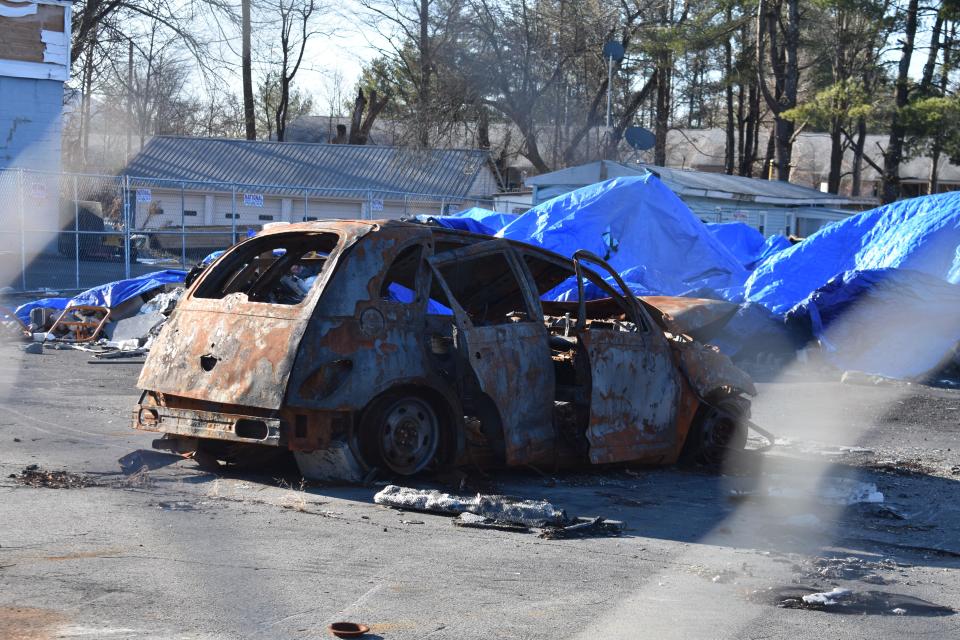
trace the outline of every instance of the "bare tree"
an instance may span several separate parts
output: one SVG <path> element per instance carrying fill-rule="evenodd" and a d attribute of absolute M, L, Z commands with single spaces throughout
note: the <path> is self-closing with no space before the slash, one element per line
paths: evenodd
<path fill-rule="evenodd" d="M 251 27 L 251 0 L 241 0 L 241 10 L 242 14 L 241 23 L 242 52 L 241 56 L 244 112 L 246 140 L 256 140 L 256 126 L 253 83 L 252 76 Z"/>
<path fill-rule="evenodd" d="M 762 95 L 774 118 L 774 156 L 776 164 L 776 179 L 784 181 L 789 181 L 795 129 L 794 122 L 781 116 L 784 112 L 796 107 L 800 76 L 799 54 L 800 50 L 800 14 L 799 0 L 759 0 L 757 11 L 757 65 L 758 81 Z M 769 67 L 774 79 L 774 89 L 770 90 L 764 72 L 768 67 L 763 61 L 769 46 Z"/>
<path fill-rule="evenodd" d="M 894 91 L 894 106 L 890 123 L 888 144 L 883 154 L 883 164 L 881 202 L 886 203 L 895 201 L 900 196 L 900 181 L 899 170 L 904 154 L 904 141 L 906 133 L 902 112 L 908 104 L 910 83 L 909 74 L 914 48 L 914 44 L 918 26 L 918 18 L 919 0 L 908 0 L 905 12 L 906 18 L 901 44 L 901 51 Z"/>
<path fill-rule="evenodd" d="M 273 115 L 274 125 L 273 129 L 279 142 L 284 140 L 289 119 L 291 102 L 291 87 L 301 67 L 309 40 L 320 33 L 314 26 L 321 8 L 316 0 L 270 0 L 264 6 L 265 19 L 269 22 L 272 18 L 276 20 L 276 51 L 271 53 L 270 67 L 278 86 L 278 93 Z M 267 28 L 266 33 L 270 39 L 274 37 L 274 30 Z"/>
<path fill-rule="evenodd" d="M 256 94 L 257 112 L 257 123 L 258 129 L 265 138 L 281 141 L 280 135 L 276 127 L 280 124 L 287 124 L 278 120 L 278 113 L 284 112 L 284 117 L 291 121 L 301 116 L 309 114 L 313 109 L 313 102 L 311 97 L 295 88 L 289 88 L 286 98 L 287 105 L 282 108 L 281 103 L 283 99 L 280 72 L 276 70 L 271 70 L 264 75 L 258 85 Z"/>

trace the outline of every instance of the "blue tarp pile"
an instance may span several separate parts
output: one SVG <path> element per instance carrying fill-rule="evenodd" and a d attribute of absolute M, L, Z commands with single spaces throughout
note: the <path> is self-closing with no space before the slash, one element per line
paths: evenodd
<path fill-rule="evenodd" d="M 936 367 L 960 340 L 960 193 L 955 192 L 901 201 L 853 216 L 824 228 L 802 242 L 765 260 L 751 275 L 745 286 L 745 297 L 787 317 L 790 323 L 805 326 L 830 350 L 833 361 L 840 366 L 893 377 L 916 377 Z"/>
<path fill-rule="evenodd" d="M 882 269 L 909 269 L 925 273 L 955 284 L 960 282 L 960 193 L 955 192 L 900 201 L 856 215 L 823 228 L 802 242 L 767 259 L 751 275 L 745 287 L 746 298 L 764 305 L 776 313 L 785 313 L 833 278 L 846 272 Z"/>
<path fill-rule="evenodd" d="M 642 176 L 620 177 L 576 190 L 536 206 L 499 231 L 497 236 L 533 244 L 570 257 L 577 249 L 586 249 L 603 258 L 618 271 L 634 292 L 640 295 L 679 295 L 704 287 L 735 296 L 749 274 L 737 258 L 718 240 L 674 193 L 651 173 Z M 566 282 L 552 292 L 560 300 L 576 294 L 575 282 Z"/>
<path fill-rule="evenodd" d="M 168 284 L 182 283 L 187 272 L 180 270 L 164 270 L 146 274 L 135 278 L 117 281 L 94 287 L 71 298 L 46 298 L 23 304 L 15 310 L 17 317 L 25 324 L 29 324 L 30 311 L 35 308 L 46 308 L 61 310 L 77 305 L 91 305 L 111 308 L 137 296 Z"/>

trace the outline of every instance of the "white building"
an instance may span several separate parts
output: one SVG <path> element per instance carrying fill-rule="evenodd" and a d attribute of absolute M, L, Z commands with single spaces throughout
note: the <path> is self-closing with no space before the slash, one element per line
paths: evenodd
<path fill-rule="evenodd" d="M 134 227 L 139 230 L 188 227 L 259 226 L 271 222 L 335 218 L 372 219 L 453 212 L 471 206 L 488 206 L 498 186 L 485 151 L 465 149 L 423 150 L 380 146 L 301 143 L 159 136 L 151 139 L 123 170 L 136 194 Z"/>

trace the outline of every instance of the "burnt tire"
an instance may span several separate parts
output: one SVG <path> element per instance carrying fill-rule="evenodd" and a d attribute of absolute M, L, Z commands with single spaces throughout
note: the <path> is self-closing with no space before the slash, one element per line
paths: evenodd
<path fill-rule="evenodd" d="M 750 401 L 738 395 L 724 395 L 712 398 L 700 406 L 693 421 L 680 457 L 680 463 L 690 465 L 696 464 L 714 466 L 722 464 L 730 455 L 743 450 L 746 446 L 750 408 Z"/>
<path fill-rule="evenodd" d="M 366 465 L 371 468 L 375 467 L 405 476 L 410 476 L 436 465 L 444 446 L 445 430 L 443 422 L 444 414 L 429 400 L 420 395 L 410 392 L 391 392 L 380 396 L 371 402 L 361 415 L 356 433 L 357 445 Z"/>

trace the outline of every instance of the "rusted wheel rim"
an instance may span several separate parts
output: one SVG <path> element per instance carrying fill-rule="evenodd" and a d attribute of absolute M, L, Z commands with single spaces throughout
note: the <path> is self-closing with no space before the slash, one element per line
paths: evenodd
<path fill-rule="evenodd" d="M 727 417 L 713 410 L 710 417 L 705 422 L 703 428 L 703 454 L 707 461 L 714 463 L 722 460 L 727 449 L 733 441 L 738 427 L 736 422 Z"/>
<path fill-rule="evenodd" d="M 437 449 L 439 437 L 439 424 L 436 414 L 428 403 L 417 398 L 404 398 L 393 404 L 386 413 L 380 428 L 380 453 L 385 464 L 394 472 L 406 475 L 414 474 L 426 467 L 433 458 Z"/>

